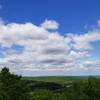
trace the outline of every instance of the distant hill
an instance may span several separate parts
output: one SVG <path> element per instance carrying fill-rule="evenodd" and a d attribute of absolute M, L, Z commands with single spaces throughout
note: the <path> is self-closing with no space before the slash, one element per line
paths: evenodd
<path fill-rule="evenodd" d="M 51 82 L 62 83 L 63 84 L 70 83 L 77 80 L 78 81 L 84 80 L 82 81 L 84 81 L 88 79 L 88 76 L 41 76 L 39 77 L 23 77 L 23 79 L 27 80 L 40 81 L 47 82 Z M 100 78 L 100 76 L 95 76 L 93 77 Z"/>
<path fill-rule="evenodd" d="M 38 77 L 23 77 L 24 80 L 28 80 L 37 81 L 50 82 L 54 82 L 64 84 L 68 83 L 72 83 L 74 81 L 86 81 L 88 77 L 89 76 L 42 76 Z M 100 76 L 95 76 L 93 77 L 100 78 Z"/>

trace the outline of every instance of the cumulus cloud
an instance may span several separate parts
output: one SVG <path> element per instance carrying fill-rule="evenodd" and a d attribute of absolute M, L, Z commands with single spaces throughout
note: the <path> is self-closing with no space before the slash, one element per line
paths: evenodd
<path fill-rule="evenodd" d="M 52 32 L 46 29 L 57 29 L 59 25 L 56 21 L 52 20 L 47 20 L 39 26 L 35 25 L 31 23 L 26 23 L 22 24 L 20 23 L 11 23 L 7 24 L 1 23 L 0 26 L 0 66 L 6 66 L 12 68 L 10 69 L 16 72 L 16 73 L 23 72 L 23 74 L 25 74 L 24 71 L 29 71 L 27 72 L 34 71 L 42 71 L 47 70 L 45 71 L 62 70 L 71 70 L 77 67 L 83 69 L 87 69 L 91 68 L 87 66 L 92 66 L 96 65 L 97 66 L 93 68 L 99 69 L 99 65 L 100 65 L 97 61 L 91 61 L 91 63 L 87 63 L 86 60 L 86 59 L 90 59 L 91 55 L 92 54 L 88 51 L 92 50 L 93 47 L 92 42 L 99 41 L 100 41 L 100 30 L 90 31 L 81 35 L 77 35 L 73 33 L 71 34 L 67 34 L 66 37 L 63 36 L 59 34 L 59 32 L 52 31 Z"/>
<path fill-rule="evenodd" d="M 72 37 L 74 44 L 73 42 L 73 47 L 79 50 L 85 50 L 92 49 L 92 42 L 99 41 L 100 41 L 100 30 L 97 30 L 93 31 L 89 31 L 89 32 L 82 35 L 72 35 Z"/>
<path fill-rule="evenodd" d="M 85 60 L 87 61 L 83 61 L 81 67 L 83 70 L 90 70 L 88 71 L 95 70 L 93 71 L 97 70 L 100 70 L 100 60 Z"/>
<path fill-rule="evenodd" d="M 58 29 L 59 28 L 59 24 L 54 20 L 48 20 L 46 19 L 41 25 L 43 28 L 48 29 Z"/>

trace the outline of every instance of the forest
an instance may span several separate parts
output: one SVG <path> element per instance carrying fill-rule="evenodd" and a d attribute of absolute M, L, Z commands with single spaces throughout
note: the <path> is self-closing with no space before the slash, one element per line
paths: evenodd
<path fill-rule="evenodd" d="M 9 69 L 9 68 L 4 67 L 0 72 L 0 100 L 100 100 L 100 78 L 98 77 L 93 76 L 89 76 L 85 78 L 78 77 L 49 77 L 41 78 L 43 77 L 35 78 L 31 78 L 20 76 L 10 72 Z"/>

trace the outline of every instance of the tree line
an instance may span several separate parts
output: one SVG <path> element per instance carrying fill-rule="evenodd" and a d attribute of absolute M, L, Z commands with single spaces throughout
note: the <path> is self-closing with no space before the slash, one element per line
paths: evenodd
<path fill-rule="evenodd" d="M 0 100 L 100 100 L 100 79 L 98 78 L 92 77 L 88 77 L 87 81 L 76 81 L 71 83 L 67 85 L 68 84 L 61 84 L 55 83 L 37 82 L 33 81 L 25 80 L 22 79 L 22 76 L 20 76 L 10 73 L 9 69 L 5 67 L 0 72 Z"/>

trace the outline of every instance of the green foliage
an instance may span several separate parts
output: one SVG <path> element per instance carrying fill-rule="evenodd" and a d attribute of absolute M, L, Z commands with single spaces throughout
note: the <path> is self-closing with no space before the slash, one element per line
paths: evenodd
<path fill-rule="evenodd" d="M 78 81 L 83 80 L 81 81 L 86 81 L 88 77 L 82 76 L 43 76 L 39 77 L 23 77 L 24 80 L 39 81 L 37 82 L 41 81 L 46 82 L 53 82 L 62 84 L 66 84 Z"/>
<path fill-rule="evenodd" d="M 97 79 L 93 77 L 89 77 L 86 81 L 81 81 L 83 80 L 77 81 L 75 81 L 69 84 L 65 84 L 65 85 L 69 85 L 71 87 L 64 87 L 63 89 L 55 90 L 39 89 L 33 90 L 33 92 L 31 92 L 31 94 L 32 100 L 100 100 L 100 79 Z"/>
<path fill-rule="evenodd" d="M 89 77 L 88 80 L 88 81 L 85 88 L 85 93 L 88 97 L 88 100 L 100 100 L 100 80 L 93 77 Z"/>
<path fill-rule="evenodd" d="M 16 75 L 10 73 L 8 68 L 3 68 L 0 73 L 0 100 L 100 100 L 100 80 L 99 78 L 91 77 L 86 78 L 74 77 L 59 77 L 61 78 L 55 77 L 49 77 L 49 79 L 47 79 L 47 77 L 43 79 L 43 77 L 41 80 L 40 78 L 39 76 L 38 82 L 34 80 L 34 81 L 29 79 L 29 80 L 24 79 L 20 76 Z M 44 80 L 46 81 L 41 81 Z M 58 88 L 55 88 L 56 87 Z"/>
<path fill-rule="evenodd" d="M 65 94 L 64 93 L 56 92 L 50 90 L 42 89 L 37 89 L 31 93 L 31 97 L 33 97 L 30 99 L 35 100 L 63 100 L 61 99 L 66 100 L 67 100 L 67 98 Z"/>
<path fill-rule="evenodd" d="M 6 68 L 3 68 L 0 74 L 0 100 L 20 100 L 24 99 L 25 100 L 29 100 L 28 96 L 29 97 L 28 91 L 29 93 L 28 88 L 24 81 L 21 80 L 21 76 L 18 76 L 10 73 L 8 68 L 4 67 Z"/>

